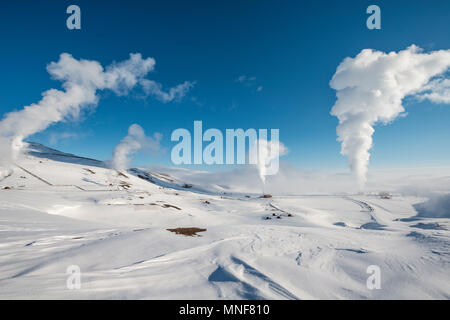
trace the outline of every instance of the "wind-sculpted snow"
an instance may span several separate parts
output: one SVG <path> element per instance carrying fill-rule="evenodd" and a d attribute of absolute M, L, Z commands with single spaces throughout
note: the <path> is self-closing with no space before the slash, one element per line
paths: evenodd
<path fill-rule="evenodd" d="M 418 217 L 413 205 L 424 202 L 423 198 L 394 195 L 393 199 L 383 199 L 374 195 L 307 195 L 262 197 L 258 194 L 236 192 L 204 187 L 197 180 L 191 188 L 183 188 L 195 174 L 183 174 L 184 180 L 162 171 L 129 170 L 120 173 L 92 159 L 84 159 L 34 144 L 25 147 L 30 153 L 18 161 L 11 174 L 0 181 L 0 298 L 111 299 L 376 299 L 406 298 L 445 299 L 450 295 L 449 261 L 450 235 L 448 218 Z M 369 265 L 378 265 L 381 271 L 381 290 L 369 290 L 366 285 Z M 81 271 L 81 290 L 67 289 L 67 266 L 77 265 Z M 202 230 L 197 237 L 185 232 L 170 232 L 170 230 L 184 230 Z M 375 224 L 383 228 L 370 228 Z"/>

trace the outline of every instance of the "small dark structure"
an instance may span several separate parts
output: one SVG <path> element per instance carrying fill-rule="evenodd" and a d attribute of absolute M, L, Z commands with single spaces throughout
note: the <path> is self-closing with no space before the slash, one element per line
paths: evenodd
<path fill-rule="evenodd" d="M 392 195 L 390 193 L 386 192 L 380 192 L 379 195 L 381 199 L 392 199 Z"/>

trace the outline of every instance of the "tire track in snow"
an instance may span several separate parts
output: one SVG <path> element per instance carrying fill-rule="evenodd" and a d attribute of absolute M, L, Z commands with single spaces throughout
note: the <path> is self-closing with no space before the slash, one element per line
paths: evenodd
<path fill-rule="evenodd" d="M 366 223 L 360 226 L 360 229 L 382 230 L 384 230 L 384 226 L 385 228 L 387 226 L 378 222 L 374 214 L 375 210 L 372 206 L 365 202 L 360 200 L 357 200 L 347 196 L 344 196 L 343 199 L 350 201 L 358 205 L 363 209 L 362 212 L 366 212 L 370 216 L 371 222 Z"/>

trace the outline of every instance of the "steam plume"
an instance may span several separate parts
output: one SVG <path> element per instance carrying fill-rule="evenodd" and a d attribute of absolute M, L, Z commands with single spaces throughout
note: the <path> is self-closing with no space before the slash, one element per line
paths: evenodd
<path fill-rule="evenodd" d="M 128 130 L 128 135 L 124 138 L 121 141 L 115 148 L 113 152 L 113 156 L 111 162 L 111 166 L 115 169 L 120 171 L 128 169 L 131 160 L 130 157 L 140 149 L 156 151 L 160 149 L 160 142 L 162 135 L 158 133 L 155 133 L 153 138 L 146 136 L 144 131 L 142 127 L 137 124 L 132 124 Z"/>
<path fill-rule="evenodd" d="M 140 53 L 131 54 L 127 60 L 109 65 L 104 69 L 100 62 L 73 58 L 69 53 L 61 53 L 58 62 L 52 62 L 47 66 L 47 70 L 53 79 L 61 81 L 63 90 L 51 89 L 42 93 L 42 99 L 38 102 L 25 107 L 21 110 L 8 113 L 0 122 L 0 141 L 1 161 L 8 162 L 16 157 L 22 148 L 24 139 L 47 128 L 52 124 L 77 118 L 82 110 L 88 107 L 95 107 L 98 102 L 97 91 L 108 89 L 119 95 L 126 95 L 134 87 L 138 85 L 149 95 L 153 95 L 157 98 L 173 99 L 182 97 L 193 84 L 188 82 L 171 89 L 168 94 L 160 90 L 161 85 L 153 81 L 153 86 L 159 90 L 147 91 L 146 81 L 151 81 L 144 78 L 155 67 L 155 60 L 151 58 L 143 59 Z"/>
<path fill-rule="evenodd" d="M 277 140 L 273 141 L 269 141 L 265 139 L 259 139 L 255 141 L 258 148 L 258 159 L 256 164 L 261 181 L 265 184 L 267 175 L 273 175 L 277 173 L 279 168 L 279 156 L 285 155 L 288 150 L 283 144 Z"/>
<path fill-rule="evenodd" d="M 47 66 L 47 70 L 53 79 L 62 81 L 63 90 L 51 89 L 43 92 L 41 101 L 25 107 L 21 110 L 8 113 L 0 122 L 0 139 L 3 146 L 2 151 L 14 158 L 23 146 L 22 141 L 29 136 L 45 129 L 54 123 L 78 117 L 81 111 L 88 106 L 95 106 L 98 101 L 97 90 L 110 89 L 120 95 L 125 94 L 139 82 L 149 71 L 153 70 L 155 62 L 153 58 L 142 59 L 141 54 L 130 54 L 130 58 L 122 62 L 113 64 L 104 69 L 98 61 L 80 60 L 74 59 L 70 54 L 62 53 L 58 62 L 52 62 Z M 11 147 L 9 152 L 5 144 Z"/>
<path fill-rule="evenodd" d="M 446 102 L 450 101 L 448 81 L 445 77 L 445 72 L 450 68 L 450 50 L 443 50 L 425 53 L 418 47 L 413 45 L 399 52 L 386 53 L 369 49 L 362 50 L 355 58 L 346 58 L 340 64 L 330 83 L 331 87 L 337 91 L 337 100 L 330 113 L 339 119 L 337 130 L 338 139 L 341 143 L 341 154 L 346 155 L 351 169 L 358 181 L 360 188 L 365 186 L 373 134 L 375 124 L 380 123 L 386 124 L 392 121 L 405 111 L 402 105 L 402 99 L 409 95 L 414 95 L 421 99 L 429 99 L 434 102 Z"/>

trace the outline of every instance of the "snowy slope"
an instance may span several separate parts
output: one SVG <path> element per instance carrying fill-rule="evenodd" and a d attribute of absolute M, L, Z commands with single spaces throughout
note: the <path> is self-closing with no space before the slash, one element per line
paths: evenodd
<path fill-rule="evenodd" d="M 427 199 L 396 196 L 391 199 L 382 199 L 373 195 L 348 195 L 288 196 L 263 199 L 255 195 L 235 193 L 218 185 L 199 186 L 162 172 L 152 172 L 136 169 L 121 173 L 109 169 L 100 161 L 70 155 L 36 144 L 30 144 L 25 155 L 0 180 L 0 298 L 113 299 L 414 299 L 448 299 L 450 295 L 450 222 L 449 218 L 419 218 L 413 206 Z M 378 265 L 381 270 L 381 290 L 369 290 L 366 285 L 368 265 Z M 81 268 L 81 290 L 68 290 L 66 268 L 74 264 Z M 196 237 L 185 236 L 165 230 L 179 227 L 195 227 L 207 229 Z"/>

